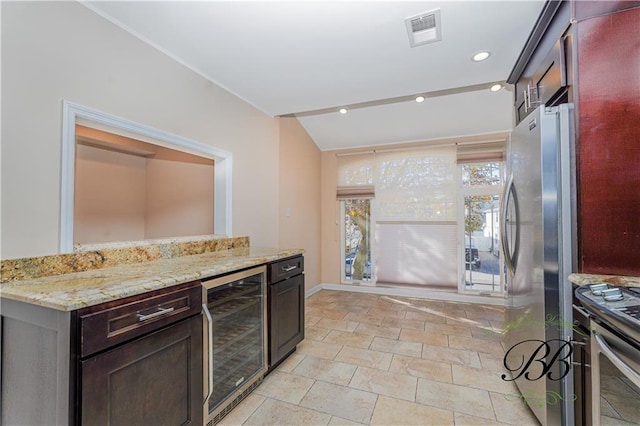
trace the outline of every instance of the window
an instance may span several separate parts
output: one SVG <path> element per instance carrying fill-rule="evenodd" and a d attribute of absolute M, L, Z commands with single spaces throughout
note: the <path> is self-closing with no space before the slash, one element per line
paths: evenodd
<path fill-rule="evenodd" d="M 501 271 L 499 221 L 500 195 L 502 188 L 502 162 L 497 162 L 461 164 L 462 222 L 461 222 L 464 253 L 461 261 L 464 265 L 462 281 L 462 290 L 467 291 L 498 293 L 502 292 L 502 276 Z"/>
<path fill-rule="evenodd" d="M 439 287 L 449 285 L 456 289 L 456 213 L 457 209 L 456 160 L 456 147 L 451 145 L 446 147 L 425 147 L 370 153 L 342 155 L 338 157 L 338 199 L 342 201 L 343 223 L 343 248 L 342 253 L 344 266 L 343 281 L 374 281 L 397 284 L 432 285 Z"/>
<path fill-rule="evenodd" d="M 343 281 L 368 281 L 387 284 L 410 285 L 459 291 L 501 292 L 501 263 L 499 245 L 499 210 L 505 140 L 495 141 L 426 146 L 375 151 L 375 152 L 338 155 L 338 181 L 337 196 L 342 208 L 342 247 Z"/>
<path fill-rule="evenodd" d="M 374 174 L 374 153 L 365 153 L 363 154 L 351 154 L 338 157 L 338 178 L 337 199 L 341 202 L 342 222 L 341 228 L 342 244 L 341 256 L 343 260 L 342 280 L 348 282 L 372 281 L 371 246 L 371 200 L 376 195 L 373 184 Z"/>
<path fill-rule="evenodd" d="M 343 280 L 348 281 L 372 281 L 371 256 L 371 199 L 347 199 L 342 202 L 343 219 L 343 249 L 344 267 Z"/>
<path fill-rule="evenodd" d="M 456 214 L 457 210 L 456 159 L 456 147 L 451 145 L 443 147 L 424 147 L 386 152 L 376 154 L 376 172 L 374 176 L 376 195 L 374 202 L 375 228 L 375 252 L 376 278 L 378 282 L 399 285 L 413 285 L 456 289 L 457 266 L 456 255 Z"/>

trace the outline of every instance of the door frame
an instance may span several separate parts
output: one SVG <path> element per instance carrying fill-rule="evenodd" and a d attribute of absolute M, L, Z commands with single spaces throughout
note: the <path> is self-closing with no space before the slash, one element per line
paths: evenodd
<path fill-rule="evenodd" d="M 466 196 L 497 195 L 502 197 L 504 183 L 505 167 L 504 162 L 501 162 L 500 172 L 501 174 L 501 185 L 492 185 L 469 187 L 463 187 L 462 182 L 462 168 L 464 164 L 458 165 L 458 176 L 459 188 L 457 217 L 458 227 L 458 293 L 473 293 L 475 294 L 484 293 L 481 291 L 471 290 L 466 288 L 466 266 L 465 243 L 465 205 L 464 200 Z M 499 272 L 500 280 L 499 284 L 500 288 L 499 292 L 491 292 L 492 295 L 504 296 L 505 292 L 504 283 L 505 277 L 503 272 L 504 268 L 503 255 L 501 251 L 499 258 Z M 484 164 L 482 162 L 473 164 Z M 494 163 L 490 160 L 489 163 Z M 499 203 L 502 203 L 502 198 Z"/>
<path fill-rule="evenodd" d="M 343 284 L 353 284 L 371 286 L 375 286 L 376 281 L 375 270 L 375 232 L 374 227 L 375 225 L 373 203 L 373 198 L 368 199 L 370 204 L 369 207 L 370 211 L 369 218 L 369 255 L 371 259 L 370 264 L 370 280 L 346 280 L 345 275 L 346 271 L 345 264 L 346 255 L 345 250 L 345 213 L 345 200 L 339 200 L 340 208 L 340 281 Z"/>

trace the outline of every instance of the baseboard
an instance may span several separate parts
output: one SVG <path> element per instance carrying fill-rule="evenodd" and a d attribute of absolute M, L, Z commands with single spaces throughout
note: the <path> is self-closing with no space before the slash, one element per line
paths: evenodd
<path fill-rule="evenodd" d="M 305 291 L 305 298 L 307 298 L 314 294 L 318 292 L 323 288 L 321 283 L 308 290 Z"/>
<path fill-rule="evenodd" d="M 469 303 L 475 303 L 500 306 L 505 306 L 505 299 L 501 297 L 491 296 L 484 296 L 468 294 L 461 294 L 452 292 L 438 291 L 414 288 L 392 287 L 380 287 L 363 285 L 320 283 L 305 293 L 305 297 L 309 297 L 314 294 L 323 289 L 330 290 L 354 292 L 403 297 L 411 297 L 425 299 Z"/>

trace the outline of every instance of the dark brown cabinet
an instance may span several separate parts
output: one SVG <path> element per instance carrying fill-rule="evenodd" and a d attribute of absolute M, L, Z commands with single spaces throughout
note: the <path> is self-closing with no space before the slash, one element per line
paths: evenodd
<path fill-rule="evenodd" d="M 572 39 L 568 31 L 570 27 L 571 7 L 569 1 L 549 1 L 545 5 L 524 48 L 507 81 L 515 86 L 514 105 L 517 124 L 540 105 L 554 106 L 560 103 L 571 101 L 571 74 L 566 67 L 571 65 Z"/>
<path fill-rule="evenodd" d="M 202 374 L 198 374 L 199 369 L 194 367 L 201 364 L 201 335 L 200 322 L 194 318 L 185 320 L 127 344 L 123 348 L 106 352 L 81 362 L 80 374 L 82 378 L 81 393 L 81 425 L 198 425 L 202 423 L 201 397 L 202 393 Z"/>
<path fill-rule="evenodd" d="M 582 273 L 640 276 L 640 175 L 640 50 L 640 2 L 592 2 L 597 4 L 584 5 L 580 3 L 588 17 L 596 14 L 595 6 L 607 7 L 603 14 L 579 21 L 576 25 L 576 67 L 579 84 L 576 90 L 578 97 L 576 124 L 579 137 L 576 143 L 578 195 L 578 270 Z M 611 13 L 611 6 L 635 7 Z"/>
<path fill-rule="evenodd" d="M 638 157 L 638 135 L 640 131 L 640 77 L 638 64 L 640 60 L 640 1 L 602 1 L 547 1 L 507 81 L 515 86 L 514 108 L 517 123 L 523 120 L 532 109 L 541 104 L 551 106 L 561 103 L 572 103 L 575 128 L 574 152 L 575 202 L 576 228 L 573 232 L 576 246 L 575 272 L 595 274 L 636 275 L 640 272 L 640 250 L 632 249 L 640 245 L 640 213 L 638 200 L 640 196 Z"/>
<path fill-rule="evenodd" d="M 268 317 L 269 327 L 269 365 L 270 371 L 296 349 L 296 345 L 304 339 L 304 265 L 302 255 L 268 264 L 268 285 L 269 313 Z"/>
<path fill-rule="evenodd" d="M 551 50 L 546 56 L 530 78 L 526 77 L 522 77 L 515 85 L 516 89 L 516 113 L 517 121 L 520 122 L 524 118 L 538 106 L 541 105 L 553 106 L 561 100 L 568 86 L 568 78 L 566 70 L 566 52 L 570 38 L 566 36 L 556 42 Z"/>
<path fill-rule="evenodd" d="M 76 415 L 81 425 L 202 425 L 203 376 L 202 345 L 202 323 L 199 313 L 201 308 L 202 292 L 199 281 L 160 291 L 89 308 L 78 311 L 76 320 L 79 336 L 77 347 L 80 355 L 77 359 L 77 398 Z"/>

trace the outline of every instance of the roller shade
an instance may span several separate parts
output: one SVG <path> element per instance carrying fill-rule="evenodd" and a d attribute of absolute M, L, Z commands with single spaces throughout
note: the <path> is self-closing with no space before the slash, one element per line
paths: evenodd
<path fill-rule="evenodd" d="M 374 166 L 375 154 L 371 152 L 366 153 L 346 154 L 337 156 L 338 181 L 337 192 L 337 200 L 356 199 L 371 199 L 375 197 L 374 174 Z"/>
<path fill-rule="evenodd" d="M 378 283 L 401 284 L 409 284 L 453 289 L 457 288 L 457 222 L 410 223 L 390 222 L 383 223 L 377 222 L 376 227 L 376 275 Z"/>
<path fill-rule="evenodd" d="M 504 161 L 505 157 L 505 141 L 493 141 L 491 142 L 484 142 L 464 144 L 457 144 L 457 163 L 462 164 L 486 162 L 495 162 Z"/>
<path fill-rule="evenodd" d="M 375 198 L 375 187 L 372 185 L 362 185 L 358 186 L 338 187 L 337 190 L 337 200 L 354 199 L 370 199 Z"/>
<path fill-rule="evenodd" d="M 376 161 L 376 201 L 375 212 L 377 221 L 455 221 L 457 209 L 456 152 L 455 146 L 450 146 L 431 148 L 422 148 L 377 154 Z"/>
<path fill-rule="evenodd" d="M 372 186 L 374 183 L 374 167 L 375 153 L 364 153 L 362 154 L 345 154 L 337 156 L 338 188 L 345 187 L 352 187 L 364 185 Z"/>

